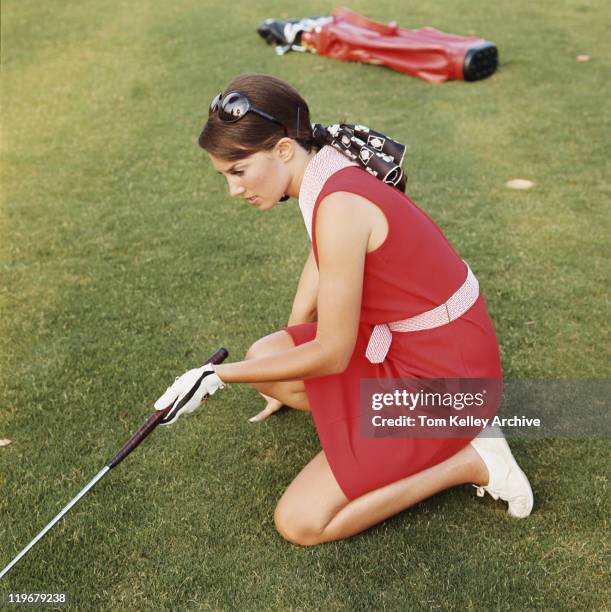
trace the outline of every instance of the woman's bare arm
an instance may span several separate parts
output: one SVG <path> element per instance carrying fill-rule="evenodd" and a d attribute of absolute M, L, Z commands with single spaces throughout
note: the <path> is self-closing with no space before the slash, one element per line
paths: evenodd
<path fill-rule="evenodd" d="M 214 368 L 224 382 L 264 382 L 306 379 L 341 372 L 346 368 L 354 349 L 359 322 L 365 258 L 371 226 L 368 216 L 361 213 L 361 207 L 355 205 L 350 193 L 337 192 L 326 197 L 319 206 L 317 213 L 316 235 L 319 259 L 319 274 L 317 308 L 318 316 L 317 335 L 314 340 L 276 355 L 245 361 L 219 365 Z"/>
<path fill-rule="evenodd" d="M 300 277 L 291 312 L 288 323 L 288 325 L 293 325 L 316 321 L 317 313 L 318 284 L 319 280 L 318 270 L 313 252 L 313 248 L 311 248 Z"/>

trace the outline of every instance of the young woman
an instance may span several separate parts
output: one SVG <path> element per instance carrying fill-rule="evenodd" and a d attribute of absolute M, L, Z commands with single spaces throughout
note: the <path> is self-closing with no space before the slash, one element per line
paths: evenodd
<path fill-rule="evenodd" d="M 248 74 L 237 77 L 212 102 L 199 142 L 216 170 L 227 179 L 230 194 L 264 212 L 291 197 L 297 198 L 313 245 L 300 278 L 288 327 L 254 342 L 243 361 L 199 367 L 179 377 L 154 406 L 159 409 L 173 407 L 164 422 L 171 423 L 227 383 L 251 383 L 268 401 L 266 408 L 252 420 L 262 420 L 283 405 L 311 412 L 323 449 L 303 468 L 279 500 L 274 519 L 279 533 L 293 544 L 310 545 L 349 537 L 449 487 L 469 482 L 508 503 L 510 515 L 528 517 L 534 501 L 528 480 L 515 461 L 503 435 L 453 438 L 371 438 L 360 435 L 360 379 L 410 378 L 415 379 L 502 379 L 497 339 L 474 275 L 452 248 L 435 223 L 404 194 L 406 178 L 401 168 L 404 146 L 361 125 L 311 126 L 307 103 L 292 86 L 271 76 Z"/>

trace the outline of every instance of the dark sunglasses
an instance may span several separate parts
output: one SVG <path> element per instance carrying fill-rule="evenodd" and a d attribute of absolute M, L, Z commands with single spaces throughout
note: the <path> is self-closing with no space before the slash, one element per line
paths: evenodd
<path fill-rule="evenodd" d="M 223 121 L 228 122 L 237 122 L 249 112 L 253 113 L 265 119 L 273 122 L 281 126 L 284 130 L 286 136 L 288 136 L 288 130 L 285 124 L 284 124 L 271 115 L 261 110 L 254 107 L 246 96 L 237 92 L 231 92 L 224 96 L 220 92 L 212 101 L 209 108 L 209 116 L 218 111 L 219 118 Z"/>

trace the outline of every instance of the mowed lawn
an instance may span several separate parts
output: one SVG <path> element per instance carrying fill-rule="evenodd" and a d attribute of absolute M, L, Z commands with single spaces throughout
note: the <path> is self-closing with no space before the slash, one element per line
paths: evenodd
<path fill-rule="evenodd" d="M 174 378 L 223 344 L 239 360 L 253 341 L 285 324 L 309 244 L 294 200 L 264 214 L 228 197 L 226 186 L 194 144 L 211 99 L 236 73 L 266 72 L 291 81 L 309 101 L 313 121 L 364 123 L 407 143 L 408 193 L 436 220 L 478 277 L 498 333 L 507 378 L 572 379 L 609 378 L 610 123 L 611 9 L 601 0 L 490 3 L 465 1 L 350 3 L 351 8 L 382 21 L 481 36 L 498 44 L 501 62 L 497 75 L 477 83 L 453 82 L 435 86 L 381 67 L 344 63 L 298 53 L 279 58 L 254 32 L 262 19 L 329 14 L 334 3 L 215 2 L 190 0 L 117 2 L 5 0 L 2 4 L 0 288 L 0 438 L 13 441 L 0 449 L 0 568 L 7 564 L 104 464 L 150 413 L 155 399 Z M 320 447 L 309 415 L 287 410 L 258 425 L 247 422 L 264 404 L 253 389 L 233 384 L 193 415 L 155 433 L 72 510 L 0 583 L 0 592 L 68 592 L 73 610 L 601 610 L 609 608 L 608 509 L 609 440 L 517 440 L 511 445 L 532 482 L 536 500 L 533 516 L 521 522 L 506 516 L 504 504 L 478 498 L 470 485 L 447 491 L 348 541 L 306 549 L 288 544 L 275 532 L 272 516 L 277 498 Z M 504 186 L 513 177 L 535 182 L 529 191 L 512 191 Z"/>

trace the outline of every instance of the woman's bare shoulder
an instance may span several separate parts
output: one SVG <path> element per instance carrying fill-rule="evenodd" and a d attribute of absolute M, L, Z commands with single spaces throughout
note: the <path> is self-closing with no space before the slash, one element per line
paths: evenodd
<path fill-rule="evenodd" d="M 366 207 L 367 200 L 353 193 L 337 191 L 327 195 L 319 202 L 316 212 L 316 220 L 319 227 L 325 223 L 331 223 L 350 222 L 350 225 L 357 225 L 361 221 L 366 221 Z"/>
<path fill-rule="evenodd" d="M 371 206 L 377 207 L 374 203 L 360 195 L 354 193 L 343 191 L 335 191 L 325 196 L 318 205 L 317 210 L 317 220 L 320 222 L 322 218 L 338 220 L 344 218 L 353 221 L 366 217 L 368 211 Z"/>
<path fill-rule="evenodd" d="M 324 234 L 326 229 L 330 233 L 338 233 L 338 228 L 341 228 L 341 232 L 351 235 L 360 242 L 364 236 L 373 236 L 373 244 L 368 245 L 368 250 L 375 248 L 383 242 L 388 232 L 388 224 L 385 214 L 373 201 L 352 192 L 337 191 L 325 196 L 319 204 L 316 216 L 316 232 L 317 240 L 321 240 L 319 235 Z"/>

